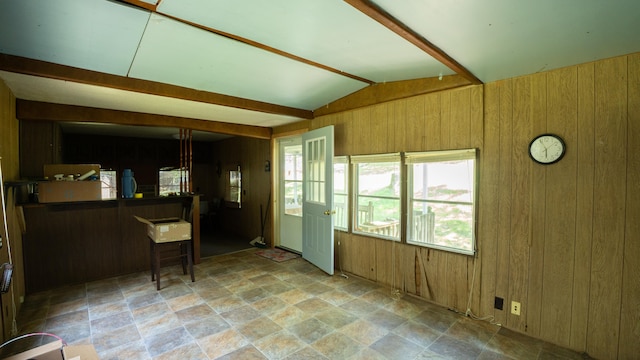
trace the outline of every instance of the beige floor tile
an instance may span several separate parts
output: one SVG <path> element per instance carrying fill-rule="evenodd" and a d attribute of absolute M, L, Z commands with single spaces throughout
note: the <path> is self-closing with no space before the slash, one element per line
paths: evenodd
<path fill-rule="evenodd" d="M 157 291 L 148 271 L 29 295 L 18 317 L 19 333 L 52 332 L 70 343 L 92 343 L 102 359 L 257 359 L 275 359 L 298 360 L 411 358 L 420 359 L 471 358 L 478 360 L 499 359 L 538 359 L 555 358 L 580 359 L 581 354 L 484 322 L 475 321 L 407 294 L 398 299 L 392 295 L 388 286 L 380 286 L 357 277 L 329 276 L 301 258 L 278 263 L 255 255 L 254 249 L 205 259 L 195 267 L 197 281 L 192 283 L 179 266 L 171 266 L 161 269 L 162 289 Z M 52 340 L 39 336 L 25 339 L 25 343 L 0 349 L 0 359 L 9 351 L 24 350 Z"/>
<path fill-rule="evenodd" d="M 219 333 L 197 340 L 198 343 L 205 353 L 210 359 L 214 359 L 237 350 L 248 344 L 248 340 L 244 336 L 234 329 L 229 329 Z"/>

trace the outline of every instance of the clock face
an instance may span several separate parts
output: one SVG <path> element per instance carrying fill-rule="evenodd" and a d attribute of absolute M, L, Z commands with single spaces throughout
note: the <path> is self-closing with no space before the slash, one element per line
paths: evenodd
<path fill-rule="evenodd" d="M 529 154 L 533 160 L 541 164 L 551 164 L 557 162 L 564 156 L 565 150 L 565 145 L 563 141 L 559 136 L 551 134 L 544 134 L 539 136 L 538 136 L 532 140 L 529 146 Z"/>

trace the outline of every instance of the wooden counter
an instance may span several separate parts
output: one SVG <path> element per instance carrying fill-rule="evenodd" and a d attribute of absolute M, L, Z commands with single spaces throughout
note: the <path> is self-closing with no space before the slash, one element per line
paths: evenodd
<path fill-rule="evenodd" d="M 193 206 L 193 225 L 194 263 L 200 263 L 199 195 L 154 198 L 110 200 L 70 203 L 38 204 L 23 204 L 26 227 L 26 232 L 23 237 L 26 294 L 31 294 L 35 292 L 142 271 L 149 271 L 150 262 L 149 247 L 146 231 L 146 225 L 136 220 L 133 215 L 148 218 L 182 217 L 184 208 L 188 210 Z"/>

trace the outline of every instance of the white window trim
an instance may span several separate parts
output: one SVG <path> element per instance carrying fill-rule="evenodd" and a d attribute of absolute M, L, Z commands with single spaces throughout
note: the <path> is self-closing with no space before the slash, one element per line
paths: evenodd
<path fill-rule="evenodd" d="M 345 193 L 339 195 L 345 195 L 346 203 L 344 208 L 342 211 L 346 212 L 346 227 L 337 227 L 335 224 L 336 222 L 334 221 L 334 229 L 338 231 L 348 232 L 350 228 L 350 218 L 349 216 L 351 200 L 350 195 L 350 173 L 351 173 L 349 156 L 335 156 L 333 161 L 334 167 L 336 163 L 344 164 L 346 173 Z M 333 203 L 335 208 L 336 203 L 335 198 L 335 190 L 333 191 L 334 199 Z M 335 186 L 335 179 L 334 184 Z M 337 207 L 336 212 L 337 214 Z"/>
<path fill-rule="evenodd" d="M 402 242 L 402 230 L 404 225 L 402 218 L 402 195 L 398 196 L 398 200 L 400 203 L 400 216 L 398 226 L 398 237 L 387 236 L 370 232 L 359 231 L 357 228 L 358 205 L 359 207 L 358 199 L 359 195 L 358 188 L 358 181 L 359 173 L 356 166 L 352 171 L 353 173 L 351 204 L 352 215 L 351 217 L 352 233 L 365 236 L 384 239 L 398 242 Z M 387 153 L 385 154 L 357 155 L 352 155 L 350 158 L 350 163 L 354 165 L 365 163 L 373 163 L 396 162 L 401 170 L 402 168 L 402 160 L 401 153 Z M 400 171 L 400 176 L 402 176 L 402 171 Z"/>
<path fill-rule="evenodd" d="M 477 235 L 476 237 L 477 221 L 478 182 L 477 171 L 478 173 L 477 155 L 477 149 L 464 149 L 460 150 L 451 150 L 422 152 L 406 153 L 404 162 L 407 167 L 406 175 L 408 179 L 407 182 L 407 207 L 406 226 L 410 228 L 412 208 L 412 200 L 413 178 L 409 169 L 410 165 L 419 163 L 438 162 L 453 160 L 474 160 L 474 170 L 472 175 L 474 188 L 474 196 L 470 204 L 472 207 L 472 223 L 471 250 L 468 250 L 429 243 L 416 242 L 409 239 L 409 231 L 407 231 L 405 240 L 407 244 L 424 247 L 432 248 L 467 255 L 475 255 L 477 248 Z"/>
<path fill-rule="evenodd" d="M 444 161 L 455 160 L 475 159 L 478 157 L 476 156 L 477 150 L 475 149 L 464 149 L 460 150 L 447 150 L 439 151 L 419 152 L 405 153 L 405 163 L 409 164 L 431 162 L 440 162 Z"/>
<path fill-rule="evenodd" d="M 359 155 L 352 155 L 349 161 L 353 164 L 379 162 L 401 162 L 401 153 L 388 153 L 386 154 Z"/>

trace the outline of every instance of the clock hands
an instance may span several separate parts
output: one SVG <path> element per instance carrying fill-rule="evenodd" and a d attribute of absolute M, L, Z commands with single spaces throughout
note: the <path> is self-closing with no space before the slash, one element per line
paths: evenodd
<path fill-rule="evenodd" d="M 544 155 L 545 159 L 548 159 L 548 147 L 546 146 L 545 145 L 542 138 L 540 138 L 539 141 L 540 145 L 542 145 L 544 149 Z"/>

